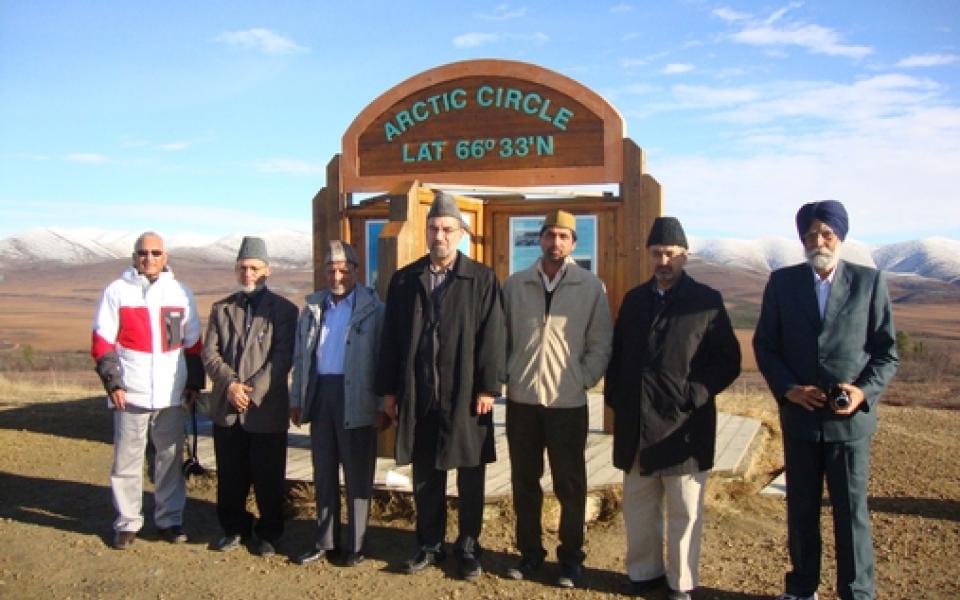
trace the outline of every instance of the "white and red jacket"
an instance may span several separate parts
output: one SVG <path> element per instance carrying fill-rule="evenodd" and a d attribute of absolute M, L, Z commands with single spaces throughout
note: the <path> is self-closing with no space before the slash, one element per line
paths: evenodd
<path fill-rule="evenodd" d="M 126 402 L 137 407 L 153 410 L 179 405 L 185 387 L 202 389 L 204 382 L 200 354 L 202 349 L 200 320 L 192 291 L 176 280 L 169 269 L 164 270 L 153 284 L 131 266 L 116 280 L 106 287 L 94 317 L 91 352 L 107 392 L 120 388 L 126 390 Z"/>

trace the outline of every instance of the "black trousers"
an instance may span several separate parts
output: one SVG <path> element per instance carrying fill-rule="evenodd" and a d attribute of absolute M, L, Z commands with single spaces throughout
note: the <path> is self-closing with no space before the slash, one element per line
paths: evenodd
<path fill-rule="evenodd" d="M 414 492 L 416 507 L 416 535 L 418 546 L 425 550 L 436 551 L 441 549 L 445 535 L 447 518 L 446 505 L 446 493 L 447 471 L 435 469 L 440 420 L 438 411 L 430 411 L 417 418 L 412 459 Z M 485 463 L 474 467 L 457 468 L 459 532 L 453 551 L 458 555 L 468 554 L 478 557 L 482 551 L 478 541 L 481 531 L 484 499 Z"/>
<path fill-rule="evenodd" d="M 275 543 L 282 535 L 284 527 L 283 508 L 287 438 L 286 432 L 272 433 L 250 433 L 237 421 L 232 427 L 214 426 L 213 432 L 217 471 L 217 513 L 220 524 L 226 535 L 250 536 L 253 515 L 246 510 L 247 497 L 252 484 L 260 517 L 257 521 L 254 531 L 258 538 Z"/>
<path fill-rule="evenodd" d="M 543 558 L 546 554 L 542 544 L 541 518 L 543 495 L 540 480 L 544 471 L 544 449 L 549 458 L 555 495 L 561 506 L 559 533 L 560 543 L 557 549 L 558 561 L 570 564 L 581 564 L 586 556 L 583 551 L 586 489 L 587 483 L 585 460 L 585 449 L 588 425 L 587 406 L 572 408 L 551 408 L 508 401 L 506 426 L 511 464 L 511 478 L 514 508 L 516 513 L 516 544 L 524 557 Z"/>
<path fill-rule="evenodd" d="M 836 547 L 837 593 L 842 600 L 872 600 L 875 596 L 875 567 L 867 492 L 871 437 L 842 442 L 814 442 L 783 436 L 787 485 L 788 548 L 793 569 L 785 577 L 786 591 L 799 596 L 811 595 L 818 588 L 821 563 L 820 518 L 823 483 L 826 479 L 832 511 Z"/>

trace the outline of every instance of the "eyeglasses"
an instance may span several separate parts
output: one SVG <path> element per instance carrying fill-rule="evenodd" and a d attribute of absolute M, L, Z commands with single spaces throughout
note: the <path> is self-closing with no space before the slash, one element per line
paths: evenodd
<path fill-rule="evenodd" d="M 431 237 L 435 237 L 439 233 L 443 233 L 444 237 L 449 237 L 462 229 L 458 227 L 444 227 L 442 228 L 434 226 L 428 226 L 427 230 Z"/>
<path fill-rule="evenodd" d="M 835 232 L 830 229 L 821 229 L 819 230 L 812 230 L 805 233 L 803 237 L 804 241 L 808 242 L 808 243 L 816 241 L 818 237 L 822 237 L 827 242 L 832 242 L 837 236 Z"/>
<path fill-rule="evenodd" d="M 158 249 L 154 249 L 152 250 L 136 250 L 136 255 L 140 257 L 145 257 L 149 256 L 156 257 L 161 257 L 165 251 Z"/>

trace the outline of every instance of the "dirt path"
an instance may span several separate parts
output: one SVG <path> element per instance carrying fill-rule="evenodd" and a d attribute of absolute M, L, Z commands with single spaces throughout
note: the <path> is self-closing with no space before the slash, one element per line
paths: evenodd
<path fill-rule="evenodd" d="M 328 565 L 298 567 L 287 561 L 312 540 L 313 523 L 303 511 L 293 511 L 279 556 L 264 560 L 244 550 L 225 555 L 206 549 L 218 537 L 212 477 L 191 480 L 185 521 L 193 542 L 177 547 L 158 540 L 148 524 L 131 550 L 119 553 L 108 546 L 113 515 L 107 482 L 111 453 L 110 417 L 100 398 L 71 391 L 19 390 L 0 387 L 0 598 L 391 598 L 395 600 L 453 598 L 615 598 L 622 580 L 623 528 L 619 513 L 588 528 L 585 590 L 561 591 L 549 584 L 555 576 L 553 564 L 541 582 L 512 582 L 501 577 L 512 562 L 512 517 L 507 506 L 492 509 L 483 534 L 485 575 L 474 585 L 454 579 L 454 564 L 416 576 L 401 575 L 394 569 L 414 547 L 410 521 L 394 504 L 382 507 L 373 524 L 366 563 L 352 569 Z M 960 598 L 960 435 L 960 411 L 883 407 L 881 429 L 875 441 L 871 495 L 881 598 Z M 780 464 L 778 439 L 773 431 L 747 481 L 710 481 L 701 576 L 703 585 L 694 598 L 745 599 L 766 598 L 780 591 L 786 561 L 783 500 L 758 496 L 756 492 Z M 824 513 L 825 557 L 820 598 L 832 598 L 832 547 L 828 512 Z M 764 423 L 775 430 L 775 419 L 765 412 Z"/>

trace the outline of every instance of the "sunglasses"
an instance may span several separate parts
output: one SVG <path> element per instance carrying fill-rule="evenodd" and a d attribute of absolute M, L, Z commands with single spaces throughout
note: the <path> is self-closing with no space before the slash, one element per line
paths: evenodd
<path fill-rule="evenodd" d="M 165 251 L 157 249 L 152 250 L 137 250 L 136 252 L 137 256 L 142 257 L 152 256 L 155 257 L 161 257 Z"/>

